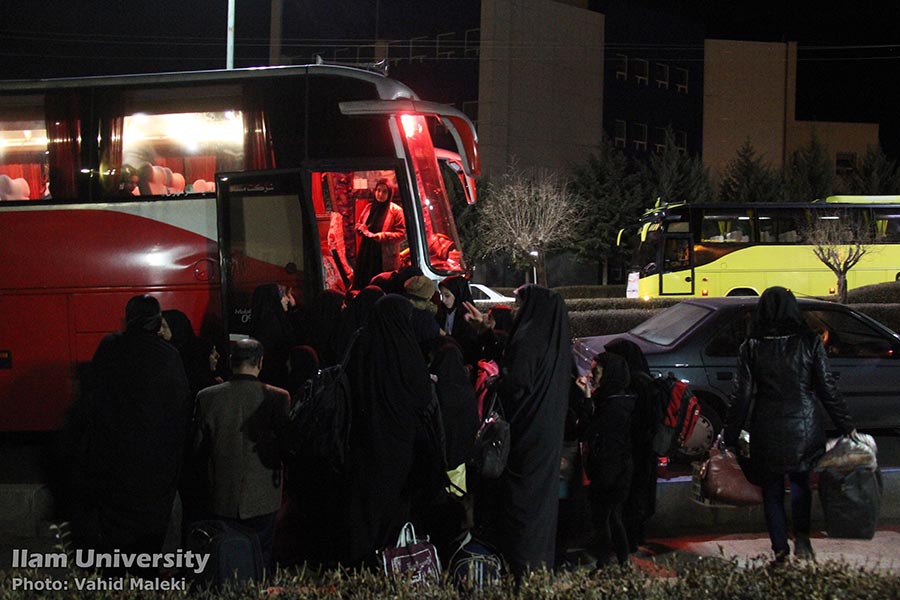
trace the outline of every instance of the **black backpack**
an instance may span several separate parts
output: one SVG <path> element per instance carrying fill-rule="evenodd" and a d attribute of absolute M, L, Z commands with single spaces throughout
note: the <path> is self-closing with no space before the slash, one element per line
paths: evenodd
<path fill-rule="evenodd" d="M 312 466 L 319 470 L 323 469 L 338 474 L 342 472 L 349 452 L 352 417 L 351 387 L 346 368 L 355 343 L 362 329 L 357 329 L 349 342 L 341 363 L 319 370 L 315 376 L 305 382 L 299 397 L 290 411 L 289 420 L 283 443 L 284 452 L 288 463 L 296 467 Z"/>

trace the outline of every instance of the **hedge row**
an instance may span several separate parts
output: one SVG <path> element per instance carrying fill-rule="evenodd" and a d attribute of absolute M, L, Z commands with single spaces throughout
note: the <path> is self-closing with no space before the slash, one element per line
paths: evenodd
<path fill-rule="evenodd" d="M 853 303 L 880 303 L 895 304 L 900 303 L 900 282 L 888 282 L 886 283 L 876 284 L 857 288 L 848 292 L 848 302 Z"/>
<path fill-rule="evenodd" d="M 625 308 L 612 310 L 569 311 L 570 330 L 572 337 L 578 337 L 624 333 L 654 315 L 661 309 L 641 308 Z"/>
<path fill-rule="evenodd" d="M 628 309 L 659 309 L 668 307 L 678 303 L 683 299 L 679 298 L 655 298 L 648 300 L 634 298 L 616 297 L 603 297 L 599 298 L 585 298 L 567 299 L 566 304 L 569 311 L 609 310 Z"/>
<path fill-rule="evenodd" d="M 900 299 L 894 303 L 855 303 L 848 305 L 852 308 L 880 322 L 895 332 L 900 332 Z"/>
<path fill-rule="evenodd" d="M 897 598 L 900 591 L 900 577 L 896 574 L 838 563 L 792 563 L 777 569 L 770 569 L 761 556 L 748 567 L 741 567 L 734 561 L 712 558 L 679 565 L 673 561 L 626 569 L 615 567 L 593 574 L 586 570 L 560 574 L 537 573 L 517 586 L 508 580 L 487 587 L 479 593 L 444 581 L 443 585 L 427 587 L 392 582 L 379 573 L 359 573 L 329 572 L 319 576 L 307 571 L 281 571 L 267 583 L 246 585 L 216 593 L 198 590 L 150 592 L 130 589 L 128 584 L 123 591 L 77 591 L 74 581 L 86 575 L 73 572 L 62 577 L 69 585 L 68 591 L 36 593 L 13 589 L 13 577 L 43 580 L 39 574 L 10 573 L 0 574 L 0 600 L 44 597 L 101 600 L 154 598 L 161 600 L 192 598 L 255 600 L 262 598 L 310 598 L 322 600 L 405 600 L 410 599 L 455 600 L 475 597 L 487 600 L 624 599 L 642 600 L 732 598 L 746 600 L 774 600 L 804 598 L 852 599 Z"/>

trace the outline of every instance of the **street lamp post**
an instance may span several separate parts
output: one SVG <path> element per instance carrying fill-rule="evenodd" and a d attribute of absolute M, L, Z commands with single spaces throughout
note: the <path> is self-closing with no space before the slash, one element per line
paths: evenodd
<path fill-rule="evenodd" d="M 226 69 L 232 70 L 234 66 L 234 30 L 235 8 L 235 0 L 228 0 L 227 25 L 226 56 Z"/>

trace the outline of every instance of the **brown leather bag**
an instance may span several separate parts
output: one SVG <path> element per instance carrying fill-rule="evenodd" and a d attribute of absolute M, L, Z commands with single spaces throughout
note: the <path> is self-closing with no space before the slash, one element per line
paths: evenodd
<path fill-rule="evenodd" d="M 700 470 L 701 490 L 704 497 L 713 503 L 735 506 L 746 506 L 757 505 L 763 502 L 762 491 L 760 487 L 749 482 L 738 462 L 736 455 L 726 447 L 720 435 L 709 451 L 710 456 L 705 462 Z"/>

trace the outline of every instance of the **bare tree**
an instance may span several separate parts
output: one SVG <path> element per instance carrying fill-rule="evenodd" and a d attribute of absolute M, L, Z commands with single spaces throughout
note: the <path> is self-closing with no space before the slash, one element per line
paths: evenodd
<path fill-rule="evenodd" d="M 847 274 L 870 250 L 871 235 L 862 223 L 854 220 L 845 210 L 825 215 L 814 215 L 804 233 L 807 243 L 813 246 L 813 252 L 817 258 L 831 270 L 837 278 L 837 296 L 839 302 L 846 304 L 848 297 Z"/>
<path fill-rule="evenodd" d="M 536 282 L 546 285 L 545 253 L 549 250 L 564 246 L 572 241 L 581 215 L 573 196 L 568 193 L 566 183 L 555 174 L 545 170 L 530 174 L 518 169 L 514 163 L 499 180 L 489 184 L 487 197 L 483 202 L 479 227 L 482 244 L 487 253 L 509 253 L 517 266 L 535 268 Z"/>

